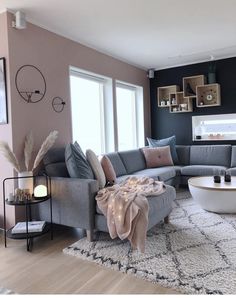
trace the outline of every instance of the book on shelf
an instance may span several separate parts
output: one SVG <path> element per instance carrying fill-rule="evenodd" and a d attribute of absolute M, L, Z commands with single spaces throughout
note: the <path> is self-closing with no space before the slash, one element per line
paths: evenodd
<path fill-rule="evenodd" d="M 46 223 L 45 221 L 29 221 L 28 224 L 28 232 L 31 233 L 38 232 L 42 232 L 44 227 Z M 14 234 L 26 233 L 26 222 L 18 222 L 13 228 L 11 232 Z"/>

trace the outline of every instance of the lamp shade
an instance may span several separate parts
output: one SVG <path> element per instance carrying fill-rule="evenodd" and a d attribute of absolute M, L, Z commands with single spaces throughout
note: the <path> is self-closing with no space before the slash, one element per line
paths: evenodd
<path fill-rule="evenodd" d="M 48 196 L 47 195 L 47 187 L 44 185 L 39 185 L 35 187 L 34 190 L 34 197 L 39 198 Z"/>

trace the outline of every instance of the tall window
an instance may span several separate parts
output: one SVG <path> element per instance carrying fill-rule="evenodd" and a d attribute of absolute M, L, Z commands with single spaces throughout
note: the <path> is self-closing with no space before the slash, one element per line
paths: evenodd
<path fill-rule="evenodd" d="M 116 100 L 117 122 L 118 150 L 127 150 L 137 148 L 144 145 L 144 132 L 143 125 L 144 127 L 143 110 L 143 103 L 142 88 L 121 83 L 117 82 L 116 87 Z"/>
<path fill-rule="evenodd" d="M 71 72 L 70 80 L 71 84 L 72 112 L 73 141 L 77 140 L 84 151 L 89 148 L 93 150 L 98 154 L 105 152 L 105 138 L 104 95 L 104 80 L 100 78 L 74 72 Z"/>
<path fill-rule="evenodd" d="M 122 82 L 116 82 L 116 105 L 113 95 L 113 90 L 112 79 L 72 67 L 70 67 L 71 104 L 72 114 L 72 125 L 73 141 L 78 141 L 83 151 L 91 148 L 97 155 L 118 150 L 127 150 L 144 146 L 144 128 L 143 105 L 143 91 L 142 87 L 130 85 Z"/>

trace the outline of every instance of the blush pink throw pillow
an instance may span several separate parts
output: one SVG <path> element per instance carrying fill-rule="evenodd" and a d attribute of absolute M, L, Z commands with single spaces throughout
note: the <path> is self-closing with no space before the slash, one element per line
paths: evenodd
<path fill-rule="evenodd" d="M 116 181 L 116 174 L 114 170 L 113 166 L 110 160 L 107 156 L 106 157 L 105 155 L 101 157 L 100 162 L 104 172 L 106 179 L 107 182 L 114 184 Z"/>
<path fill-rule="evenodd" d="M 170 166 L 174 165 L 173 162 L 170 151 L 170 147 L 168 146 L 164 146 L 166 147 L 145 148 L 142 149 L 146 162 L 147 168 L 152 168 L 164 166 Z"/>

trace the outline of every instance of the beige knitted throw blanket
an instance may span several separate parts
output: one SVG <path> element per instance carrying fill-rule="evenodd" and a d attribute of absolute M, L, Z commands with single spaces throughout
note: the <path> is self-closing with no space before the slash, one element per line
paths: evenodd
<path fill-rule="evenodd" d="M 98 206 L 107 219 L 107 224 L 111 239 L 118 237 L 122 240 L 127 238 L 131 243 L 132 249 L 137 249 L 144 253 L 145 249 L 145 243 L 148 224 L 148 218 L 149 206 L 147 198 L 149 196 L 155 196 L 159 195 L 165 191 L 165 187 L 163 183 L 147 177 L 130 177 L 123 182 L 100 190 L 97 195 L 96 198 Z"/>

